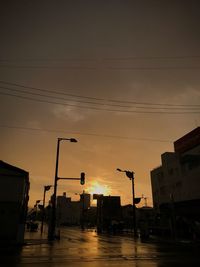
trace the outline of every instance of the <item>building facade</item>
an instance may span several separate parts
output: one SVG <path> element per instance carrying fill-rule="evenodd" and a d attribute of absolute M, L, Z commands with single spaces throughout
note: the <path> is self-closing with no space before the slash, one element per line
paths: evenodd
<path fill-rule="evenodd" d="M 166 214 L 166 217 L 171 218 L 171 224 L 175 224 L 178 219 L 188 225 L 190 226 L 192 232 L 193 226 L 200 223 L 200 159 L 200 127 L 197 128 L 180 138 L 174 142 L 174 152 L 166 152 L 161 155 L 161 165 L 151 171 L 151 180 L 153 201 L 154 207 L 157 213 Z"/>
<path fill-rule="evenodd" d="M 81 210 L 80 211 L 81 206 L 80 201 L 71 201 L 71 199 L 70 197 L 66 197 L 66 195 L 67 194 L 63 193 L 63 196 L 58 196 L 57 199 L 57 224 L 60 225 L 78 225 L 80 224 L 80 220 Z"/>
<path fill-rule="evenodd" d="M 22 244 L 24 241 L 24 234 L 28 207 L 28 203 L 29 195 L 28 197 L 29 189 L 29 173 L 17 167 L 11 165 L 0 160 L 0 241 L 5 243 Z"/>
<path fill-rule="evenodd" d="M 118 223 L 122 220 L 121 203 L 120 196 L 105 196 L 101 194 L 94 194 L 92 198 L 97 200 L 97 230 L 98 232 L 105 231 L 115 231 L 116 226 L 120 224 Z"/>
<path fill-rule="evenodd" d="M 63 196 L 58 196 L 57 199 L 57 218 L 58 224 L 63 225 L 78 225 L 83 224 L 85 220 L 86 222 L 87 216 L 87 211 L 90 207 L 90 194 L 88 194 L 84 193 L 80 194 L 80 201 L 72 201 L 71 198 L 66 196 L 66 193 L 63 193 Z"/>

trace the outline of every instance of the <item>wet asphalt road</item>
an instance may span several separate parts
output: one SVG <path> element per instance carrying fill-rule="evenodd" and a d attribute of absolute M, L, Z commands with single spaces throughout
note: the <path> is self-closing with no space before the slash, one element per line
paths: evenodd
<path fill-rule="evenodd" d="M 26 233 L 26 240 L 27 244 L 18 249 L 9 247 L 0 248 L 0 266 L 30 266 L 59 267 L 63 266 L 74 267 L 101 267 L 110 266 L 114 267 L 123 266 L 149 267 L 190 266 L 200 266 L 200 246 L 187 243 L 159 242 L 154 239 L 143 242 L 139 239 L 135 240 L 131 235 L 116 236 L 103 234 L 99 235 L 94 231 L 90 230 L 81 231 L 79 228 L 61 228 L 61 239 L 50 243 L 46 240 L 44 235 L 41 241 L 39 233 Z"/>

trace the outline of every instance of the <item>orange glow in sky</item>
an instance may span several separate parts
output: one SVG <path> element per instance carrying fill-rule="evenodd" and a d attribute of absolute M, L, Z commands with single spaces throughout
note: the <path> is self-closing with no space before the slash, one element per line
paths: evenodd
<path fill-rule="evenodd" d="M 85 189 L 87 193 L 120 196 L 122 205 L 132 204 L 132 184 L 125 173 L 118 173 L 116 169 L 135 171 L 135 198 L 144 194 L 148 201 L 148 205 L 152 205 L 151 170 L 162 164 L 161 155 L 166 152 L 174 152 L 173 142 L 191 131 L 200 124 L 199 106 L 200 100 L 199 56 L 200 38 L 199 1 L 175 1 L 142 1 L 112 1 L 116 4 L 111 7 L 110 1 L 93 1 L 91 5 L 85 3 L 90 1 L 60 1 L 59 5 L 54 1 L 48 1 L 48 9 L 45 1 L 36 1 L 30 6 L 24 1 L 1 1 L 2 23 L 0 57 L 0 160 L 28 172 L 30 180 L 29 206 L 34 206 L 36 201 L 43 198 L 44 185 L 54 185 L 58 138 L 76 138 L 78 143 L 60 142 L 58 172 L 59 177 L 79 177 L 82 171 L 86 173 L 86 185 L 82 186 L 79 181 L 58 180 L 58 196 L 66 192 L 67 196 L 78 198 L 73 194 Z M 47 203 L 53 192 L 53 186 L 46 196 Z M 34 12 L 39 8 L 46 12 Z M 151 2 L 159 3 L 150 6 Z M 78 16 L 80 23 L 76 23 Z M 17 27 L 13 26 L 17 20 Z"/>
<path fill-rule="evenodd" d="M 92 182 L 92 184 L 87 188 L 87 192 L 89 192 L 91 194 L 98 194 L 109 195 L 111 193 L 111 189 L 106 185 L 102 185 L 98 182 L 94 181 L 96 182 Z"/>

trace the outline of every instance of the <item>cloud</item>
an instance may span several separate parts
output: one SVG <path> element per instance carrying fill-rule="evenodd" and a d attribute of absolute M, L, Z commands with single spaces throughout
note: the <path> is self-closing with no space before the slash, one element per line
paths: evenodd
<path fill-rule="evenodd" d="M 77 122 L 82 121 L 86 118 L 85 111 L 84 113 L 79 110 L 78 110 L 74 107 L 69 107 L 57 106 L 53 109 L 53 113 L 57 118 L 65 120 L 69 120 L 73 122 Z"/>

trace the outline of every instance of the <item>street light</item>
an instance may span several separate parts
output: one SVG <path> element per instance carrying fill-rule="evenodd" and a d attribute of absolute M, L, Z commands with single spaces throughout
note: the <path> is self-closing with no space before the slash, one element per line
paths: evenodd
<path fill-rule="evenodd" d="M 41 200 L 36 200 L 34 207 L 36 211 L 36 215 L 37 214 L 37 210 L 38 204 L 39 204 Z"/>
<path fill-rule="evenodd" d="M 42 215 L 41 230 L 41 236 L 43 232 L 44 217 L 45 213 L 45 201 L 46 191 L 49 191 L 52 186 L 50 185 L 46 185 L 48 186 L 44 186 L 43 199 L 43 204 Z"/>
<path fill-rule="evenodd" d="M 135 172 L 126 170 L 122 170 L 118 168 L 116 170 L 120 172 L 125 172 L 126 176 L 132 181 L 132 191 L 133 211 L 132 209 L 133 215 L 133 225 L 134 237 L 137 237 L 137 233 L 136 218 L 136 214 L 135 199 L 134 181 L 134 173 Z"/>
<path fill-rule="evenodd" d="M 41 200 L 36 200 L 34 207 L 35 211 L 35 218 L 37 221 L 37 217 L 38 205 L 39 204 Z"/>
<path fill-rule="evenodd" d="M 54 185 L 54 192 L 52 198 L 52 216 L 50 225 L 49 229 L 49 233 L 48 236 L 49 240 L 54 240 L 55 235 L 56 221 L 56 204 L 57 186 L 57 182 L 59 178 L 58 177 L 58 168 L 59 156 L 60 142 L 64 140 L 76 143 L 78 141 L 74 138 L 58 138 L 57 141 L 57 145 L 56 162 L 55 172 Z"/>
<path fill-rule="evenodd" d="M 41 200 L 36 200 L 34 207 L 36 207 L 37 209 L 37 204 L 40 203 Z"/>

